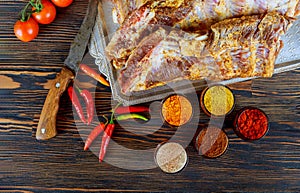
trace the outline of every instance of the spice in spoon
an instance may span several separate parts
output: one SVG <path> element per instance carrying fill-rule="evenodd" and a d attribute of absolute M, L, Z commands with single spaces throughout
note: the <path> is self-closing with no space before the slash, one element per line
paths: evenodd
<path fill-rule="evenodd" d="M 199 154 L 209 158 L 216 158 L 222 155 L 226 150 L 228 146 L 228 138 L 226 134 L 222 129 L 215 127 L 210 127 L 202 130 L 197 137 L 195 145 L 197 150 L 198 150 Z"/>
<path fill-rule="evenodd" d="M 224 116 L 230 113 L 233 109 L 235 101 L 234 96 L 231 90 L 227 87 L 223 85 L 216 85 L 207 88 L 202 92 L 201 97 L 201 106 L 203 110 L 207 115 L 220 116 Z"/>
<path fill-rule="evenodd" d="M 178 143 L 172 142 L 169 142 L 159 145 L 155 155 L 155 159 L 156 163 L 163 172 L 170 173 L 176 173 L 180 171 L 186 166 L 187 160 L 187 154 L 184 148 Z"/>

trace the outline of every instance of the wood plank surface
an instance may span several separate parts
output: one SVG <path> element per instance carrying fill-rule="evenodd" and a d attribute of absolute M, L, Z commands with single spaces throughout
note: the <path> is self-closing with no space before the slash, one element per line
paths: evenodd
<path fill-rule="evenodd" d="M 117 167 L 108 162 L 98 163 L 97 152 L 100 145 L 100 138 L 93 146 L 92 151 L 83 151 L 84 139 L 89 131 L 96 125 L 97 120 L 90 126 L 84 126 L 79 123 L 77 116 L 73 114 L 73 109 L 66 92 L 62 96 L 57 120 L 58 136 L 48 141 L 36 141 L 34 134 L 45 98 L 51 82 L 63 66 L 63 62 L 68 53 L 69 47 L 79 28 L 84 16 L 88 0 L 76 0 L 69 8 L 59 8 L 56 20 L 50 25 L 41 26 L 39 36 L 33 41 L 29 43 L 23 43 L 16 39 L 13 33 L 13 26 L 18 17 L 18 13 L 27 2 L 10 0 L 0 2 L 0 139 L 0 192 L 63 192 L 132 191 L 143 192 L 147 191 L 212 192 L 300 192 L 300 69 L 276 75 L 268 79 L 259 79 L 231 85 L 237 100 L 235 111 L 229 116 L 225 122 L 224 128 L 229 138 L 229 148 L 224 155 L 216 159 L 206 159 L 198 155 L 191 143 L 186 149 L 189 159 L 188 165 L 182 172 L 172 175 L 163 173 L 157 167 L 145 170 L 135 170 Z M 176 130 L 166 127 L 160 128 L 162 122 L 159 112 L 159 100 L 152 107 L 151 124 L 125 121 L 118 125 L 112 138 L 116 143 L 128 149 L 142 150 L 153 149 L 160 143 L 171 138 Z M 232 130 L 232 122 L 234 114 L 244 106 L 255 106 L 261 108 L 268 114 L 270 121 L 270 128 L 268 134 L 261 140 L 254 142 L 246 142 L 237 137 Z M 110 90 L 88 79 L 81 86 L 94 91 L 96 108 L 98 117 L 104 114 L 108 114 L 111 107 L 111 94 Z M 121 151 L 115 146 L 110 146 L 107 156 L 112 162 L 130 166 L 141 165 L 138 160 L 131 159 L 127 151 Z M 200 112 L 200 121 L 192 122 L 190 128 L 186 128 L 187 132 L 192 132 L 191 128 L 201 129 L 208 124 L 209 118 Z M 177 140 L 185 141 L 185 136 Z"/>

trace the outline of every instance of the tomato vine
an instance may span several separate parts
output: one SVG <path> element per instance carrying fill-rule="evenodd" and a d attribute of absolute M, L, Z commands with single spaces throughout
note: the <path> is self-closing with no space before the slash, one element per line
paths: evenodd
<path fill-rule="evenodd" d="M 62 3 L 65 7 L 70 5 L 73 1 L 73 0 L 38 0 L 29 0 L 22 10 L 20 12 L 20 17 L 14 26 L 14 32 L 17 38 L 23 42 L 27 42 L 33 40 L 38 34 L 39 28 L 38 24 L 49 24 L 53 22 L 56 16 L 56 9 L 55 5 L 58 6 L 63 7 L 58 3 Z"/>

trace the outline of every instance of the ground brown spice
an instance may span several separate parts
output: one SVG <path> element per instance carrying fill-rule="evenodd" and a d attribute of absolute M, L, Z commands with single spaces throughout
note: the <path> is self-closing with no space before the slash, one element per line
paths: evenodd
<path fill-rule="evenodd" d="M 199 134 L 196 140 L 195 146 L 201 156 L 202 155 L 211 158 L 215 158 L 221 156 L 226 150 L 228 146 L 228 138 L 225 132 L 221 129 L 214 127 L 210 127 L 202 130 Z"/>
<path fill-rule="evenodd" d="M 162 115 L 165 121 L 171 125 L 175 126 L 179 126 L 184 124 L 189 121 L 192 115 L 192 106 L 190 102 L 186 97 L 179 95 L 173 95 L 169 97 L 163 102 L 162 109 Z"/>

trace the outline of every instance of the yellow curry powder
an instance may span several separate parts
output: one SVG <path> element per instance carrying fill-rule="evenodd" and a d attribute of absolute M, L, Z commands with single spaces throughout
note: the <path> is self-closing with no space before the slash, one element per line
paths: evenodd
<path fill-rule="evenodd" d="M 183 96 L 177 95 L 172 95 L 163 102 L 162 109 L 162 115 L 165 120 L 165 121 L 174 126 L 179 126 L 184 124 L 189 121 L 192 115 L 192 106 L 188 99 Z"/>
<path fill-rule="evenodd" d="M 204 95 L 204 100 L 203 98 L 204 105 L 207 111 L 213 115 L 218 116 L 225 115 L 231 111 L 234 105 L 234 98 L 233 94 L 230 89 L 224 86 L 218 85 L 219 86 L 214 86 L 207 89 Z"/>

